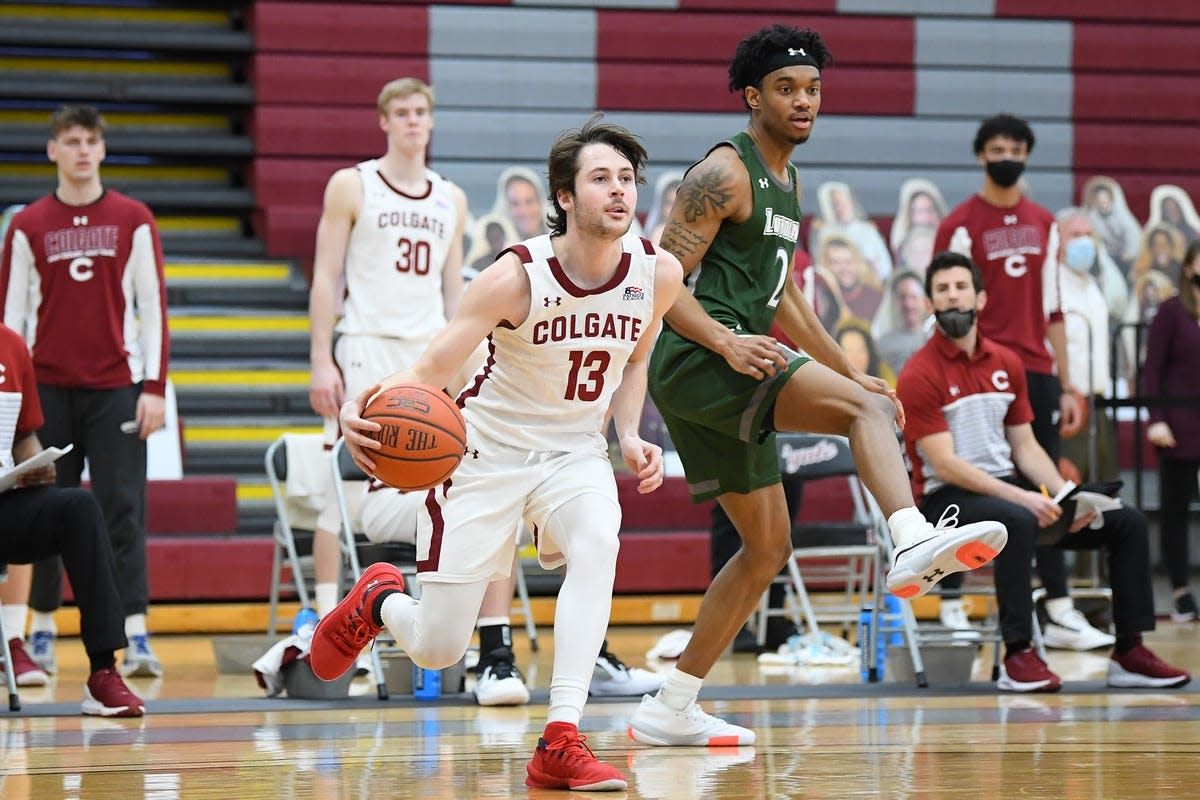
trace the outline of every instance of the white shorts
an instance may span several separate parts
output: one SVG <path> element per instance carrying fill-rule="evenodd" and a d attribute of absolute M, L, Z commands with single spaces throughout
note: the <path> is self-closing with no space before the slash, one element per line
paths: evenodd
<path fill-rule="evenodd" d="M 419 516 L 424 510 L 427 492 L 403 492 L 380 484 L 366 492 L 361 505 L 360 516 L 363 532 L 372 543 L 397 543 L 415 544 Z"/>
<path fill-rule="evenodd" d="M 621 516 L 613 470 L 604 438 L 597 436 L 595 446 L 575 452 L 534 452 L 513 448 L 486 438 L 468 425 L 468 454 L 449 481 L 427 493 L 425 511 L 418 518 L 417 549 L 419 576 L 423 581 L 465 583 L 509 577 L 524 519 L 532 529 L 541 565 L 549 570 L 566 563 L 558 543 L 545 533 L 547 520 L 565 503 L 587 494 L 603 497 L 593 518 L 597 535 L 618 536 Z"/>

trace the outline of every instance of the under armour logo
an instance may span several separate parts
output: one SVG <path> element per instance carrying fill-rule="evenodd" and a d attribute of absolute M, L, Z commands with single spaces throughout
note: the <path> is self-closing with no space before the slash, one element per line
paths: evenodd
<path fill-rule="evenodd" d="M 1006 225 L 1013 225 L 1017 224 L 1018 220 L 1018 216 L 1014 214 L 1005 214 L 1003 218 L 1003 223 Z"/>
<path fill-rule="evenodd" d="M 479 455 L 479 451 L 476 449 L 465 448 L 464 453 L 464 457 L 470 455 L 473 460 L 478 460 Z"/>
<path fill-rule="evenodd" d="M 88 218 L 85 214 L 80 216 L 73 216 L 73 224 L 76 226 L 88 225 Z"/>
<path fill-rule="evenodd" d="M 937 578 L 944 576 L 946 573 L 939 568 L 938 568 L 923 576 L 924 581 L 931 584 L 936 582 Z"/>
<path fill-rule="evenodd" d="M 949 394 L 953 397 L 957 397 L 960 393 L 960 388 L 956 385 L 951 385 L 949 388 Z"/>
<path fill-rule="evenodd" d="M 769 180 L 765 178 L 761 178 L 757 180 L 760 188 L 765 189 L 769 187 Z"/>
<path fill-rule="evenodd" d="M 799 55 L 807 57 L 807 54 L 805 50 L 801 48 L 789 48 L 787 53 L 791 56 L 795 56 Z"/>
<path fill-rule="evenodd" d="M 552 305 L 557 306 L 561 306 L 562 298 L 561 296 L 552 298 L 547 295 L 544 299 L 544 307 L 549 307 Z"/>

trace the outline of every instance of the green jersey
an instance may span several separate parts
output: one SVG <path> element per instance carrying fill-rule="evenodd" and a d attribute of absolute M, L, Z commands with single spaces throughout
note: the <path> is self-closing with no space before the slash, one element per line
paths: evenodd
<path fill-rule="evenodd" d="M 750 136 L 740 131 L 727 142 L 735 148 L 749 175 L 754 207 L 748 219 L 739 224 L 724 221 L 693 276 L 694 295 L 711 317 L 733 329 L 752 334 L 767 334 L 772 324 L 787 281 L 790 277 L 793 254 L 800 230 L 800 213 L 796 190 L 797 176 L 794 164 L 787 164 L 789 186 L 783 186 L 764 164 Z"/>

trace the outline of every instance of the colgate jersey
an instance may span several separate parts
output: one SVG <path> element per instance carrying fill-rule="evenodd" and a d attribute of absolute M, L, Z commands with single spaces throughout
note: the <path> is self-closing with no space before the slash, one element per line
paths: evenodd
<path fill-rule="evenodd" d="M 97 201 L 81 207 L 65 204 L 52 194 L 41 198 L 14 216 L 6 237 L 0 269 L 0 293 L 4 323 L 21 335 L 30 349 L 39 383 L 67 388 L 112 389 L 143 382 L 145 392 L 163 395 L 169 354 L 161 244 L 150 211 L 141 203 L 116 191 L 105 191 Z"/>
<path fill-rule="evenodd" d="M 630 233 L 621 240 L 623 254 L 613 277 L 599 288 L 585 289 L 574 284 L 554 256 L 549 235 L 538 236 L 508 249 L 519 256 L 530 281 L 532 303 L 526 320 L 514 329 L 499 327 L 489 336 L 489 359 L 457 400 L 469 424 L 483 435 L 510 446 L 531 451 L 568 451 L 597 443 L 602 422 L 630 355 L 653 321 L 656 252 L 648 241 Z"/>
<path fill-rule="evenodd" d="M 971 238 L 971 252 L 967 253 L 981 270 L 988 297 L 987 305 L 979 315 L 979 330 L 985 336 L 1015 351 L 1025 363 L 1028 371 L 1040 374 L 1054 374 L 1054 361 L 1046 342 L 1047 323 L 1062 319 L 1056 259 L 1059 245 L 1057 229 L 1053 214 L 1023 196 L 1016 206 L 1005 208 L 994 206 L 976 194 L 951 211 L 940 224 L 935 237 L 934 253 L 950 248 L 956 232 L 961 226 Z"/>
<path fill-rule="evenodd" d="M 336 329 L 341 333 L 380 336 L 428 342 L 446 324 L 442 286 L 443 270 L 459 220 L 452 185 L 432 170 L 426 170 L 427 190 L 420 196 L 409 195 L 393 187 L 379 172 L 377 159 L 357 164 L 363 187 L 362 207 L 350 234 L 345 260 L 346 290 L 345 314 Z"/>

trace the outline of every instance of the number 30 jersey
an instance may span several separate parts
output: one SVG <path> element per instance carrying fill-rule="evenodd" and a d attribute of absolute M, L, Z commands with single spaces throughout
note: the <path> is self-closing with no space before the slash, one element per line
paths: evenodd
<path fill-rule="evenodd" d="M 632 352 L 643 336 L 652 334 L 656 251 L 648 241 L 630 233 L 621 239 L 622 255 L 615 273 L 604 285 L 590 289 L 576 286 L 556 259 L 547 234 L 508 248 L 520 257 L 531 287 L 531 302 L 528 317 L 516 328 L 497 327 L 489 337 L 487 361 L 457 400 L 471 426 L 487 437 L 511 446 L 532 451 L 570 451 L 600 443 L 602 421 Z"/>
<path fill-rule="evenodd" d="M 345 258 L 346 291 L 345 314 L 338 326 L 339 333 L 380 336 L 428 342 L 446 323 L 442 290 L 443 272 L 458 222 L 452 184 L 431 170 L 426 170 L 426 189 L 421 195 L 409 195 L 392 186 L 379 172 L 377 159 L 357 164 L 363 191 L 361 209 L 351 231 Z"/>
<path fill-rule="evenodd" d="M 748 134 L 741 132 L 716 147 L 733 146 L 748 172 L 753 196 L 753 212 L 743 223 L 723 222 L 699 265 L 690 277 L 694 295 L 710 316 L 730 328 L 745 333 L 766 335 L 772 325 L 786 281 L 790 279 L 793 254 L 800 230 L 800 210 L 796 194 L 797 176 L 794 165 L 788 164 L 789 187 L 782 185 L 766 167 Z"/>

